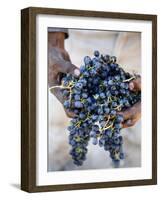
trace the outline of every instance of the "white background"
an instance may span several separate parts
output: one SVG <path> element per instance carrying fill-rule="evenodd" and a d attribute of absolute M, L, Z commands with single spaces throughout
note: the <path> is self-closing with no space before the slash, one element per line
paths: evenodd
<path fill-rule="evenodd" d="M 88 1 L 78 0 L 41 0 L 37 1 L 25 0 L 16 0 L 12 1 L 7 0 L 1 1 L 0 14 L 0 20 L 1 24 L 0 29 L 0 69 L 1 67 L 0 76 L 0 91 L 1 95 L 0 102 L 0 125 L 1 129 L 0 150 L 0 199 L 29 199 L 36 200 L 47 199 L 45 200 L 54 199 L 68 199 L 66 198 L 75 199 L 89 198 L 96 199 L 104 198 L 121 199 L 139 199 L 146 198 L 150 199 L 152 198 L 159 199 L 159 195 L 161 195 L 161 176 L 160 172 L 161 164 L 161 160 L 160 156 L 161 150 L 161 146 L 158 145 L 158 186 L 147 186 L 135 187 L 92 190 L 76 191 L 42 193 L 32 194 L 28 194 L 18 189 L 20 181 L 20 9 L 29 6 L 38 6 L 64 8 L 81 9 L 109 11 L 130 12 L 158 14 L 158 43 L 159 45 L 161 43 L 159 35 L 161 35 L 161 28 L 160 24 L 161 12 L 161 5 L 159 5 L 160 0 L 138 0 L 134 1 L 128 0 L 96 0 Z M 159 66 L 161 65 L 161 60 L 158 56 L 158 78 L 161 76 L 161 71 Z M 158 44 L 158 54 L 161 55 L 160 48 Z M 158 89 L 161 84 L 161 78 L 158 82 Z M 158 128 L 158 133 L 161 132 L 161 125 Z M 161 141 L 161 136 L 158 134 L 158 141 Z M 161 111 L 158 115 L 158 120 L 161 116 Z M 160 105 L 158 105 L 158 110 L 160 110 Z M 158 96 L 161 95 L 158 90 Z"/>

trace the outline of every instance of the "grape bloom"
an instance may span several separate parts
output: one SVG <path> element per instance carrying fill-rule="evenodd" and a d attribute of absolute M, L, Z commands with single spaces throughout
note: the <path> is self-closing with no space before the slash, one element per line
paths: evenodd
<path fill-rule="evenodd" d="M 59 87 L 62 89 L 64 100 L 64 107 L 66 110 L 74 113 L 74 117 L 72 118 L 68 127 L 69 135 L 69 143 L 71 146 L 70 154 L 72 157 L 74 164 L 81 166 L 86 159 L 88 149 L 87 148 L 90 139 L 93 144 L 103 148 L 111 158 L 115 165 L 115 166 L 119 166 L 120 160 L 124 159 L 123 144 L 123 138 L 120 132 L 122 128 L 123 116 L 118 114 L 119 111 L 123 111 L 135 104 L 137 102 L 141 100 L 141 92 L 134 92 L 129 90 L 129 82 L 137 77 L 125 71 L 117 64 L 115 56 L 101 55 L 99 51 L 95 51 L 93 59 L 88 56 L 84 57 L 84 64 L 80 68 L 80 76 L 77 78 L 68 74 L 62 78 L 62 85 L 52 87 Z"/>

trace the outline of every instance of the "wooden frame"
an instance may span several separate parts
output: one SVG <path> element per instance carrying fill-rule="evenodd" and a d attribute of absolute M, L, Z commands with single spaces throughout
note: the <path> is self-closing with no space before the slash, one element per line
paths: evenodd
<path fill-rule="evenodd" d="M 50 191 L 65 190 L 88 189 L 96 188 L 117 187 L 127 186 L 146 185 L 150 185 L 157 184 L 157 16 L 155 15 L 135 14 L 123 13 L 101 12 L 91 11 L 73 10 L 69 10 L 46 8 L 35 8 L 31 7 L 22 10 L 21 13 L 21 77 L 21 189 L 30 192 L 39 192 Z M 152 94 L 153 97 L 152 102 L 152 135 L 153 133 L 152 142 L 152 179 L 144 180 L 121 181 L 109 182 L 94 183 L 76 184 L 60 185 L 40 186 L 36 186 L 36 67 L 36 16 L 39 14 L 57 15 L 70 16 L 79 16 L 107 18 L 124 19 L 147 20 L 152 21 Z"/>

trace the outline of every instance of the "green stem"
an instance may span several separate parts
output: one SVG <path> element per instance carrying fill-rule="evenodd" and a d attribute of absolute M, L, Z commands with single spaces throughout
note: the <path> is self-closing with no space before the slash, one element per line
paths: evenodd
<path fill-rule="evenodd" d="M 134 77 L 136 76 L 133 76 L 130 78 L 122 81 L 124 82 L 128 82 L 136 78 Z"/>

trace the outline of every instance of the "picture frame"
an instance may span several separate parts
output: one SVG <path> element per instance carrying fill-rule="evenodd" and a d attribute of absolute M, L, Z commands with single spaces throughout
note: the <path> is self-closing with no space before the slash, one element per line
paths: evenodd
<path fill-rule="evenodd" d="M 79 10 L 73 10 L 49 8 L 30 7 L 21 10 L 21 189 L 28 192 L 38 192 L 55 191 L 68 190 L 89 189 L 132 186 L 147 185 L 153 185 L 157 184 L 157 15 L 128 13 L 110 12 L 91 11 Z M 38 174 L 37 165 L 37 142 L 38 138 L 37 131 L 37 86 L 36 86 L 38 77 L 37 74 L 37 62 L 36 58 L 37 54 L 37 34 L 36 30 L 38 25 L 37 16 L 45 16 L 50 17 L 54 15 L 64 19 L 68 17 L 86 18 L 95 19 L 105 21 L 109 19 L 116 20 L 122 20 L 138 22 L 144 22 L 151 23 L 151 36 L 152 34 L 151 43 L 151 59 L 152 61 L 151 66 L 152 74 L 150 75 L 152 80 L 152 94 L 151 98 L 152 106 L 152 111 L 151 116 L 152 122 L 152 128 L 151 133 L 152 137 L 150 145 L 151 145 L 151 167 L 150 165 L 151 178 L 146 178 L 112 181 L 99 181 L 62 184 L 51 184 L 37 185 L 37 178 Z"/>

